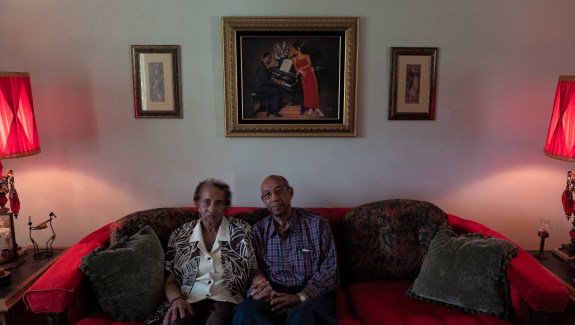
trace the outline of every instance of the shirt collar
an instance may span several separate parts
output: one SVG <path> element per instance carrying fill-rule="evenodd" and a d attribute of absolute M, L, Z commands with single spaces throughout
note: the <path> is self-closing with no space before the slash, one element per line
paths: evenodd
<path fill-rule="evenodd" d="M 229 227 L 229 223 L 227 217 L 223 216 L 216 238 L 217 241 L 230 241 Z M 198 220 L 197 224 L 196 224 L 190 237 L 189 242 L 196 242 L 203 241 L 202 234 L 201 226 L 201 222 L 202 221 Z"/>
<path fill-rule="evenodd" d="M 289 226 L 286 230 L 286 233 L 296 231 L 300 228 L 299 225 L 299 220 L 298 216 L 295 211 L 295 208 L 292 208 L 292 213 Z M 269 231 L 270 238 L 275 235 L 275 236 L 279 236 L 279 234 L 276 229 L 273 215 L 270 215 L 270 233 Z"/>

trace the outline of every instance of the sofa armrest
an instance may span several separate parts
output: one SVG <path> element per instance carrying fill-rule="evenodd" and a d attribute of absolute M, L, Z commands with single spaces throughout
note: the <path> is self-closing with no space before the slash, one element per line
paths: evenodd
<path fill-rule="evenodd" d="M 67 311 L 69 305 L 72 299 L 76 299 L 78 294 L 82 289 L 84 275 L 79 267 L 82 257 L 86 255 L 95 248 L 101 246 L 98 242 L 91 242 L 89 243 L 79 243 L 73 246 L 64 253 L 25 293 L 23 299 L 29 310 L 36 313 L 61 313 Z"/>
<path fill-rule="evenodd" d="M 514 258 L 508 266 L 507 271 L 507 277 L 513 289 L 517 291 L 524 302 L 528 304 L 530 308 L 537 312 L 560 312 L 564 311 L 569 300 L 569 294 L 568 290 L 527 252 L 521 248 L 518 256 Z"/>
<path fill-rule="evenodd" d="M 507 268 L 507 278 L 510 284 L 511 297 L 516 317 L 522 320 L 528 320 L 530 311 L 549 313 L 555 313 L 564 311 L 569 300 L 569 293 L 565 287 L 555 278 L 528 253 L 523 249 L 516 245 L 519 249 L 519 253 L 516 257 L 512 259 Z M 452 215 L 448 215 L 449 218 L 448 223 L 458 233 L 479 233 L 509 240 L 501 234 L 477 222 L 465 219 Z"/>

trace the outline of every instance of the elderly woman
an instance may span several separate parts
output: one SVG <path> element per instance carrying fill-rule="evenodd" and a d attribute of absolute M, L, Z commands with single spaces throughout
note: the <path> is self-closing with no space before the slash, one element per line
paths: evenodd
<path fill-rule="evenodd" d="M 268 283 L 257 270 L 257 264 L 252 245 L 252 235 L 250 225 L 240 219 L 224 217 L 225 210 L 231 203 L 231 192 L 228 185 L 218 180 L 208 179 L 197 186 L 194 195 L 194 201 L 201 218 L 182 225 L 171 234 L 166 253 L 166 266 L 165 295 L 170 305 L 164 317 L 163 324 L 177 325 L 190 324 L 231 324 L 234 308 L 244 297 L 250 283 Z"/>

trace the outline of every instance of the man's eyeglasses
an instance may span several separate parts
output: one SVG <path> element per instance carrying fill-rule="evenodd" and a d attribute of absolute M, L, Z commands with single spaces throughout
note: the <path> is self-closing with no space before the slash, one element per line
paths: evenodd
<path fill-rule="evenodd" d="M 271 199 L 273 194 L 274 194 L 277 196 L 281 196 L 285 194 L 291 188 L 287 186 L 280 186 L 282 187 L 277 187 L 272 191 L 266 191 L 263 193 L 262 194 L 262 199 L 266 200 L 270 200 Z"/>

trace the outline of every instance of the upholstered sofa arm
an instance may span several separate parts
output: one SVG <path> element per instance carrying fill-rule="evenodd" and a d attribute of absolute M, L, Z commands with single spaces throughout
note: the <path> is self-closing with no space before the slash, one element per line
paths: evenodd
<path fill-rule="evenodd" d="M 81 258 L 97 247 L 107 245 L 109 238 L 109 226 L 105 226 L 92 233 L 70 248 L 66 250 L 58 260 L 25 292 L 23 299 L 29 310 L 36 313 L 69 313 L 69 318 L 81 317 L 82 310 L 77 310 L 82 307 L 83 299 L 88 295 L 83 292 L 89 290 L 85 277 L 79 266 L 81 262 Z"/>
<path fill-rule="evenodd" d="M 520 294 L 522 299 L 535 311 L 542 312 L 560 312 L 564 310 L 569 300 L 569 293 L 565 287 L 537 262 L 530 254 L 521 249 L 519 255 L 509 265 L 507 269 L 507 276 L 513 288 Z"/>
<path fill-rule="evenodd" d="M 569 298 L 569 293 L 565 287 L 555 278 L 528 253 L 520 247 L 518 257 L 513 258 L 507 268 L 507 278 L 510 284 L 511 297 L 514 309 L 517 315 L 522 315 L 526 307 L 535 312 L 546 312 L 551 313 L 564 311 L 567 305 Z M 469 220 L 463 219 L 449 214 L 449 225 L 458 233 L 481 233 L 495 237 L 507 239 L 505 236 L 479 223 Z"/>
<path fill-rule="evenodd" d="M 98 246 L 96 243 L 86 243 L 84 244 L 77 244 L 65 252 L 27 291 L 24 295 L 24 301 L 30 310 L 37 313 L 53 313 L 64 312 L 75 292 L 77 292 L 81 284 L 81 281 L 84 275 L 79 267 L 82 257 Z"/>

